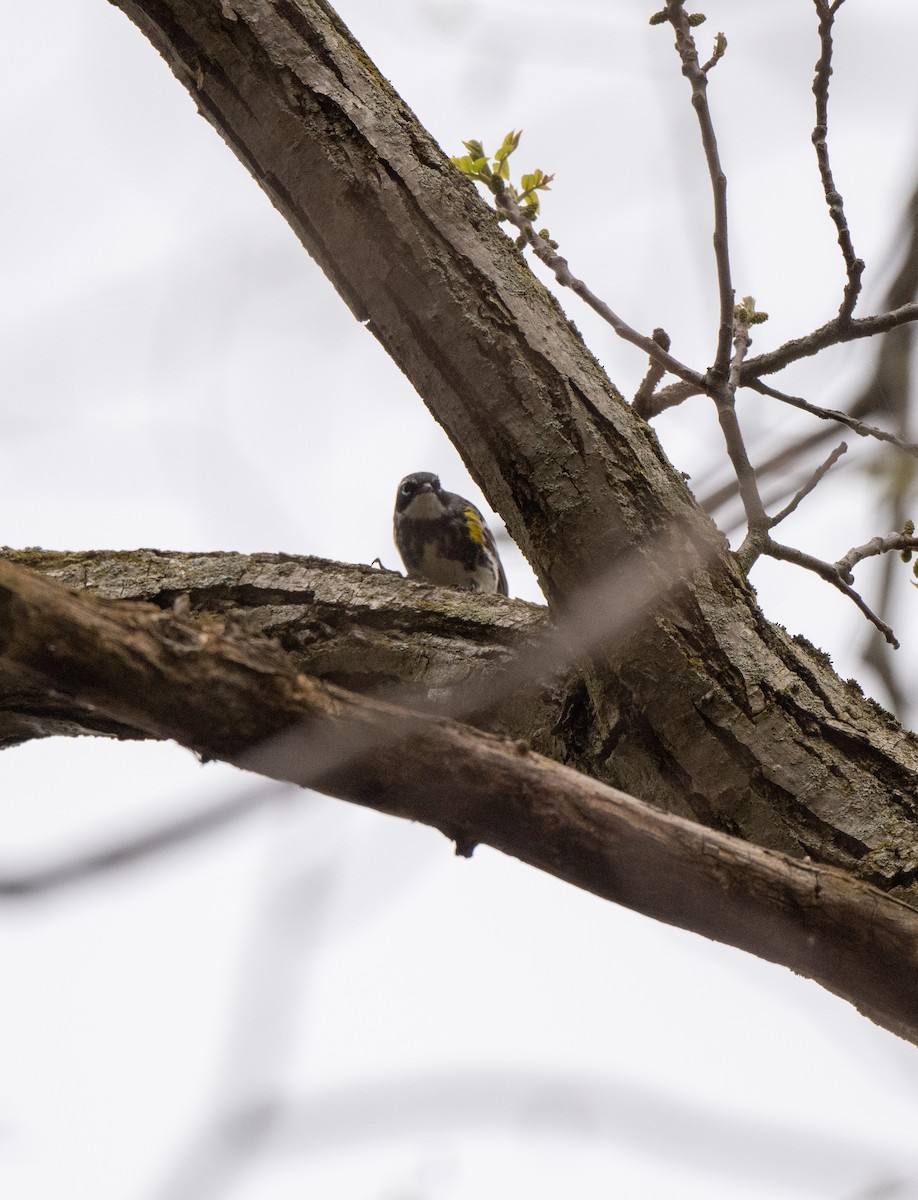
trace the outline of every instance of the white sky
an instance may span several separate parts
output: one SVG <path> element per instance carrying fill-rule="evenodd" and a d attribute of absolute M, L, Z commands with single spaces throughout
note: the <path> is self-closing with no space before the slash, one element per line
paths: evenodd
<path fill-rule="evenodd" d="M 88 887 L 0 909 L 0 1196 L 26 1200 L 164 1200 L 224 1196 L 237 1200 L 490 1200 L 620 1196 L 648 1200 L 918 1197 L 918 1054 L 818 988 L 779 969 L 605 904 L 485 849 L 459 861 L 441 836 L 341 804 L 277 789 L 278 803 L 199 845 Z M 395 564 L 389 529 L 395 483 L 407 470 L 438 470 L 448 487 L 480 500 L 458 457 L 405 380 L 345 307 L 140 34 L 104 0 L 34 0 L 6 8 L 0 54 L 0 119 L 5 183 L 0 194 L 0 412 L 0 541 L 13 546 L 279 550 Z M 637 327 L 666 326 L 677 354 L 704 367 L 714 340 L 716 301 L 710 252 L 710 205 L 696 131 L 668 31 L 646 27 L 652 4 L 538 0 L 346 0 L 338 9 L 379 66 L 450 153 L 472 135 L 493 146 L 510 127 L 524 127 L 519 164 L 557 172 L 543 217 L 576 271 Z M 809 143 L 816 18 L 806 0 L 736 3 L 707 4 L 703 44 L 723 28 L 731 45 L 711 84 L 730 190 L 736 285 L 771 313 L 756 350 L 818 325 L 836 310 L 843 278 Z M 248 778 L 170 747 L 84 742 L 28 746 L 0 755 L 0 869 L 69 853 L 253 786 Z M 906 0 L 851 1 L 840 14 L 832 98 L 832 159 L 867 273 L 864 311 L 872 311 L 895 255 L 899 211 L 915 170 L 917 9 Z M 756 573 L 765 611 L 829 649 L 844 675 L 857 673 L 865 629 L 833 592 L 784 566 Z M 874 534 L 865 490 L 870 451 L 849 435 L 854 462 L 807 504 L 783 536 L 830 558 Z M 714 418 L 698 399 L 661 422 L 661 437 L 700 495 L 725 477 Z M 844 402 L 870 367 L 862 344 L 789 373 L 786 385 L 830 406 Z M 616 382 L 632 392 L 646 363 L 573 301 L 561 299 Z M 785 412 L 746 400 L 741 414 L 761 454 L 801 426 Z M 218 1122 L 270 1102 L 290 1102 L 265 1126 L 233 1126 L 230 1157 L 219 1153 Z M 523 560 L 502 542 L 513 594 L 537 596 Z M 896 625 L 911 663 L 918 626 L 905 606 Z"/>

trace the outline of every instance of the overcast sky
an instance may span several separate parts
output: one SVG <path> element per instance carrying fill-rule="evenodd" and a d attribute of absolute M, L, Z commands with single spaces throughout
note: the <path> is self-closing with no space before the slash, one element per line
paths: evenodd
<path fill-rule="evenodd" d="M 791 973 L 618 909 L 484 849 L 460 861 L 440 835 L 292 789 L 266 788 L 263 810 L 221 834 L 129 873 L 0 911 L 0 1195 L 18 1200 L 257 1200 L 493 1200 L 615 1196 L 653 1200 L 918 1198 L 918 1053 Z M 457 455 L 404 378 L 348 310 L 140 33 L 104 0 L 33 0 L 6 8 L 0 54 L 2 320 L 0 324 L 0 541 L 15 547 L 276 550 L 395 565 L 390 516 L 396 483 L 408 470 L 438 470 L 446 486 L 485 505 Z M 703 369 L 717 331 L 709 191 L 688 96 L 667 30 L 647 27 L 652 6 L 635 0 L 346 0 L 338 9 L 385 74 L 450 154 L 473 136 L 494 147 L 510 128 L 524 128 L 519 166 L 556 172 L 543 217 L 576 272 L 639 329 L 665 325 L 678 355 Z M 837 310 L 844 275 L 813 162 L 811 74 L 818 50 L 813 4 L 717 2 L 699 39 L 726 31 L 730 49 L 712 77 L 712 98 L 730 189 L 736 286 L 772 315 L 754 345 L 762 350 L 822 323 Z M 35 743 L 0 755 L 0 868 L 51 859 L 257 786 L 230 767 L 201 765 L 178 747 Z M 918 10 L 907 0 L 851 1 L 840 14 L 832 98 L 832 160 L 866 272 L 864 311 L 873 311 L 896 260 L 901 210 L 916 173 Z M 845 675 L 859 674 L 865 626 L 834 592 L 782 565 L 755 574 L 766 613 L 824 646 Z M 873 451 L 851 438 L 851 459 L 791 521 L 783 537 L 829 558 L 883 530 L 869 525 Z M 699 398 L 659 422 L 665 446 L 700 496 L 727 478 L 714 417 Z M 790 371 L 785 385 L 829 406 L 841 405 L 870 370 L 870 347 L 860 344 Z M 647 364 L 571 298 L 560 298 L 615 381 L 632 393 Z M 807 427 L 790 413 L 744 399 L 740 416 L 760 455 Z M 500 541 L 513 595 L 539 599 L 532 573 L 507 539 Z M 918 629 L 903 568 L 899 627 L 904 662 L 915 661 Z"/>

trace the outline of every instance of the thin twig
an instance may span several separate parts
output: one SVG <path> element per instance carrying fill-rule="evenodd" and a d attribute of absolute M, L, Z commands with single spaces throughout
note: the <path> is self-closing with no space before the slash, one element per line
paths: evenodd
<path fill-rule="evenodd" d="M 770 528 L 773 528 L 793 513 L 806 496 L 810 494 L 848 448 L 846 443 L 842 442 L 815 471 L 808 482 L 801 487 L 788 504 L 769 520 Z"/>
<path fill-rule="evenodd" d="M 653 406 L 654 390 L 665 374 L 665 369 L 658 361 L 651 359 L 646 373 L 633 398 L 632 406 L 639 415 L 647 419 Z M 657 327 L 653 331 L 651 336 L 655 343 L 668 352 L 671 345 L 671 339 L 664 329 Z"/>
<path fill-rule="evenodd" d="M 744 386 L 751 380 L 766 374 L 772 374 L 795 362 L 818 353 L 827 347 L 877 335 L 918 320 L 918 303 L 910 302 L 890 311 L 869 317 L 844 321 L 837 317 L 803 337 L 792 339 L 775 349 L 749 359 L 744 366 L 742 380 Z"/>
<path fill-rule="evenodd" d="M 893 648 L 899 649 L 899 643 L 892 629 L 873 612 L 857 591 L 844 580 L 835 565 L 830 564 L 796 549 L 768 539 L 762 549 L 762 553 L 777 560 L 786 561 L 815 573 L 851 599 L 861 611 L 879 630 Z"/>
<path fill-rule="evenodd" d="M 736 391 L 738 390 L 742 366 L 751 345 L 751 335 L 749 331 L 750 326 L 748 310 L 744 307 L 742 313 L 735 316 L 735 330 L 733 338 L 734 353 L 730 363 L 730 367 L 727 384 L 730 395 L 735 397 Z M 750 302 L 749 308 L 753 307 Z"/>
<path fill-rule="evenodd" d="M 767 385 L 758 380 L 749 380 L 744 386 L 822 419 L 835 421 L 849 428 L 859 436 L 889 443 L 904 452 L 914 457 L 918 457 L 918 444 L 906 441 L 889 432 L 863 422 L 840 410 L 828 409 L 813 404 L 801 398 L 782 392 Z"/>
<path fill-rule="evenodd" d="M 918 302 L 909 302 L 883 313 L 864 318 L 853 318 L 843 322 L 837 317 L 807 335 L 787 341 L 781 346 L 746 360 L 741 371 L 741 384 L 783 400 L 783 394 L 766 391 L 759 377 L 778 372 L 797 361 L 814 356 L 829 347 L 883 334 L 918 321 Z M 695 395 L 706 393 L 709 389 L 702 380 L 701 386 L 681 372 L 680 382 L 672 384 L 656 393 L 645 419 L 649 419 Z M 861 431 L 842 414 L 836 416 L 835 411 L 814 409 L 806 409 L 821 417 L 824 411 L 831 414 L 831 419 L 841 420 L 856 432 Z M 862 436 L 877 436 L 890 441 L 892 435 L 869 432 Z M 788 401 L 805 408 L 806 402 Z M 909 443 L 899 443 L 905 448 Z"/>
<path fill-rule="evenodd" d="M 280 789 L 276 784 L 262 779 L 255 785 L 242 790 L 200 812 L 172 820 L 119 840 L 113 841 L 45 865 L 19 871 L 0 872 L 0 900 L 17 899 L 51 891 L 110 873 L 183 846 L 202 836 L 208 835 L 277 800 L 281 794 L 288 795 L 291 788 Z"/>
<path fill-rule="evenodd" d="M 676 48 L 682 62 L 682 70 L 692 89 L 692 102 L 698 122 L 713 193 L 714 207 L 714 229 L 713 240 L 717 273 L 720 315 L 717 346 L 712 372 L 717 377 L 726 376 L 733 337 L 734 303 L 735 299 L 729 255 L 727 194 L 726 176 L 721 164 L 707 94 L 707 72 L 723 54 L 726 44 L 719 34 L 713 57 L 704 67 L 700 65 L 696 46 L 683 0 L 667 0 L 665 10 L 676 36 Z"/>
<path fill-rule="evenodd" d="M 654 393 L 648 400 L 641 414 L 648 421 L 670 408 L 675 407 L 692 397 L 703 393 L 701 389 L 681 379 Z"/>
<path fill-rule="evenodd" d="M 651 338 L 641 334 L 611 310 L 607 304 L 596 296 L 582 280 L 573 275 L 567 261 L 535 229 L 532 222 L 523 214 L 518 204 L 505 189 L 495 193 L 495 204 L 501 215 L 512 223 L 520 232 L 537 257 L 553 272 L 558 283 L 570 289 L 611 326 L 618 336 L 641 349 L 668 371 L 696 387 L 700 391 L 706 391 L 708 387 L 703 376 L 672 356 Z"/>
<path fill-rule="evenodd" d="M 754 305 L 750 299 L 736 309 L 734 341 L 735 350 L 726 381 L 715 397 L 719 420 L 729 456 L 735 472 L 747 522 L 747 535 L 737 553 L 741 565 L 747 572 L 761 551 L 761 544 L 768 537 L 769 521 L 760 494 L 754 468 L 751 463 L 736 413 L 735 395 L 739 382 L 743 361 L 751 343 L 749 330 L 751 317 L 754 313 Z"/>
<path fill-rule="evenodd" d="M 820 409 L 794 397 L 785 397 L 784 393 L 769 390 L 758 380 L 745 381 L 750 388 L 783 400 L 826 420 L 836 419 L 861 436 L 874 436 L 888 442 L 893 435 L 857 422 L 882 410 L 895 416 L 898 425 L 904 429 L 907 416 L 915 326 L 906 324 L 884 332 L 871 377 L 847 409 L 836 418 L 835 410 Z M 883 296 L 883 307 L 890 311 L 909 303 L 918 290 L 918 187 L 914 187 L 906 205 L 903 226 L 895 239 L 906 246 L 901 263 Z M 758 479 L 780 472 L 786 478 L 788 468 L 804 455 L 822 446 L 833 434 L 832 428 L 824 427 L 809 435 L 798 439 L 757 464 Z M 644 417 L 648 419 L 698 393 L 688 384 L 678 381 L 660 389 L 653 397 L 652 410 Z M 699 501 L 707 512 L 712 513 L 739 493 L 734 479 Z M 891 528 L 902 527 L 902 514 L 882 523 Z M 892 660 L 885 654 L 874 666 L 880 671 Z M 909 443 L 900 440 L 900 448 L 914 454 Z"/>
<path fill-rule="evenodd" d="M 843 326 L 851 319 L 860 292 L 865 264 L 856 254 L 844 210 L 843 198 L 836 188 L 831 168 L 827 142 L 829 81 L 832 73 L 832 59 L 833 47 L 832 36 L 834 17 L 843 0 L 830 4 L 825 0 L 814 0 L 819 19 L 819 31 L 821 51 L 816 67 L 812 88 L 816 102 L 816 122 L 812 135 L 825 197 L 830 216 L 836 226 L 839 244 L 844 258 L 847 278 L 843 298 L 837 318 Z"/>
<path fill-rule="evenodd" d="M 896 533 L 881 537 L 875 537 L 863 545 L 853 548 L 833 565 L 845 581 L 851 582 L 853 566 L 867 558 L 882 555 L 893 551 L 918 550 L 918 537 L 904 533 Z"/>
<path fill-rule="evenodd" d="M 863 661 L 874 670 L 887 691 L 890 710 L 906 723 L 914 725 L 908 718 L 914 697 L 910 668 L 885 652 L 885 645 L 877 638 L 870 638 L 862 650 Z M 894 555 L 885 555 L 880 559 L 877 610 L 886 617 L 894 611 L 894 594 L 901 594 L 901 582 L 904 570 Z M 906 497 L 895 487 L 886 498 L 889 519 L 884 522 L 886 528 L 904 529 L 908 514 Z M 907 596 L 907 600 L 914 604 L 913 597 Z"/>
<path fill-rule="evenodd" d="M 707 75 L 720 60 L 723 56 L 727 47 L 727 41 L 725 36 L 719 32 L 715 40 L 715 45 L 711 56 L 700 68 L 703 74 Z"/>

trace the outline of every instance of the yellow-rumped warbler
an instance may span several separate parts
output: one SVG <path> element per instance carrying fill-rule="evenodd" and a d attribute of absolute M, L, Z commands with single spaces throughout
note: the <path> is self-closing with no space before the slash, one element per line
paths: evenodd
<path fill-rule="evenodd" d="M 409 576 L 444 586 L 508 595 L 508 585 L 493 538 L 478 508 L 460 496 L 443 490 L 438 477 L 431 473 L 419 472 L 404 477 L 398 487 L 394 516 L 394 539 Z"/>

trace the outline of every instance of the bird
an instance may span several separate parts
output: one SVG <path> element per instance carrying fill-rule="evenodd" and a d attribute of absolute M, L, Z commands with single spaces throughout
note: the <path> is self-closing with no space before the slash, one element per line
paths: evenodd
<path fill-rule="evenodd" d="M 437 475 L 427 472 L 417 472 L 404 477 L 398 485 L 394 515 L 394 540 L 409 577 L 443 586 L 509 596 L 507 580 L 492 536 L 480 512 L 472 503 L 458 495 L 444 490 Z"/>

